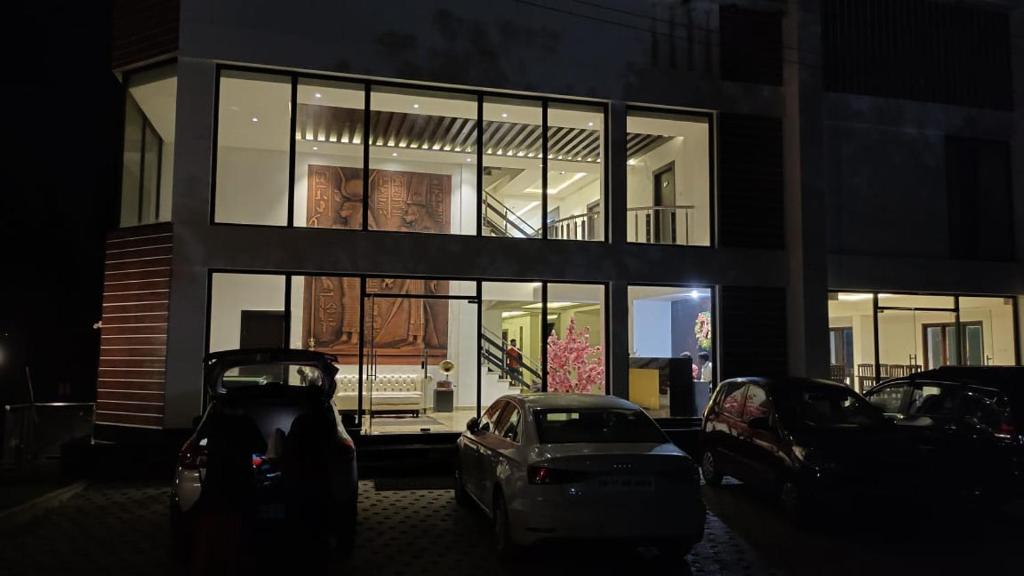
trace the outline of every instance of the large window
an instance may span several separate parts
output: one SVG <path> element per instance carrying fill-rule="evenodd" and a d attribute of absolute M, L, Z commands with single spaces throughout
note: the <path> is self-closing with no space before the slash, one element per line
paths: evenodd
<path fill-rule="evenodd" d="M 629 111 L 627 120 L 627 240 L 631 242 L 707 246 L 711 244 L 711 172 L 710 123 L 707 117 L 656 112 Z"/>
<path fill-rule="evenodd" d="M 1016 363 L 1016 354 L 1013 299 L 1000 297 L 947 296 L 909 294 L 836 292 L 829 296 L 830 353 L 832 378 L 863 392 L 883 380 L 949 365 L 1012 365 Z"/>
<path fill-rule="evenodd" d="M 572 240 L 604 240 L 604 182 L 603 178 L 604 110 L 599 107 L 562 104 L 551 104 L 548 108 L 547 120 L 548 128 L 547 133 L 546 212 L 545 223 L 548 238 Z"/>
<path fill-rule="evenodd" d="M 125 98 L 120 226 L 131 226 L 170 220 L 176 100 L 176 72 L 173 64 L 156 69 L 129 74 L 125 80 L 127 89 Z"/>
<path fill-rule="evenodd" d="M 226 223 L 272 225 L 282 226 L 288 223 L 288 194 L 291 111 L 291 83 L 288 77 L 245 72 L 223 71 L 220 78 L 219 90 L 214 221 Z"/>
<path fill-rule="evenodd" d="M 628 290 L 629 304 L 629 398 L 656 417 L 681 416 L 696 416 L 702 413 L 712 388 L 716 382 L 712 292 L 710 288 L 680 287 L 630 286 Z M 673 378 L 683 380 L 680 370 L 689 358 L 690 379 L 672 395 Z"/>
<path fill-rule="evenodd" d="M 309 78 L 297 75 L 224 69 L 220 74 L 218 91 L 217 148 L 213 222 L 224 223 L 512 237 L 602 241 L 605 237 L 604 177 L 605 113 L 604 106 L 560 103 L 458 92 Z"/>
<path fill-rule="evenodd" d="M 546 366 L 545 390 L 553 392 L 606 393 L 605 300 L 605 284 L 562 284 L 548 283 L 547 287 L 546 314 L 543 330 L 545 346 Z"/>

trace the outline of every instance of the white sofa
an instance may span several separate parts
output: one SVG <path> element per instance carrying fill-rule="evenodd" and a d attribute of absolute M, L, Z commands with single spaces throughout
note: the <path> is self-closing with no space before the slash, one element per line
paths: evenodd
<path fill-rule="evenodd" d="M 402 375 L 381 375 L 365 379 L 364 386 L 363 411 L 373 413 L 400 412 L 410 412 L 416 415 L 425 410 L 424 397 L 424 378 L 420 375 L 400 374 Z M 335 404 L 339 410 L 354 411 L 358 409 L 358 375 L 338 374 L 336 380 Z"/>

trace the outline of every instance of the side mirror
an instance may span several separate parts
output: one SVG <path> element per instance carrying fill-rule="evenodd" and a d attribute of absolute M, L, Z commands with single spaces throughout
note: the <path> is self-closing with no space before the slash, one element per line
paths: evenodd
<path fill-rule="evenodd" d="M 476 434 L 479 430 L 479 418 L 475 416 L 469 419 L 466 426 L 468 431 L 472 434 Z"/>
<path fill-rule="evenodd" d="M 770 418 L 766 416 L 759 416 L 752 419 L 748 421 L 748 426 L 752 429 L 766 431 L 771 431 Z"/>

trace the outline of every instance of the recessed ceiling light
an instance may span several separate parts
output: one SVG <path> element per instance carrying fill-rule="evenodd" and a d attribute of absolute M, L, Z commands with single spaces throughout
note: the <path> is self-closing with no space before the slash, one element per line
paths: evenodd
<path fill-rule="evenodd" d="M 259 122 L 259 118 L 254 116 L 254 117 L 251 118 L 251 120 L 254 124 L 255 123 Z"/>
<path fill-rule="evenodd" d="M 396 157 L 398 156 L 397 152 L 393 152 L 391 155 L 393 156 L 391 157 Z"/>
<path fill-rule="evenodd" d="M 315 152 L 316 150 L 317 152 L 318 148 L 317 146 L 313 146 L 312 148 Z"/>
<path fill-rule="evenodd" d="M 316 93 L 315 94 L 315 98 L 321 98 L 322 96 L 322 94 L 318 92 Z"/>
<path fill-rule="evenodd" d="M 472 158 L 466 158 L 466 162 L 472 162 Z"/>
<path fill-rule="evenodd" d="M 416 109 L 417 109 L 421 106 L 418 104 L 413 104 L 413 108 Z"/>
<path fill-rule="evenodd" d="M 699 297 L 699 293 L 698 291 L 694 289 L 689 294 L 691 298 L 696 299 Z"/>
<path fill-rule="evenodd" d="M 508 116 L 508 114 L 503 112 L 502 114 L 501 112 L 501 117 L 503 118 L 507 118 Z"/>
<path fill-rule="evenodd" d="M 594 125 L 593 122 L 588 122 L 588 126 L 591 127 Z"/>

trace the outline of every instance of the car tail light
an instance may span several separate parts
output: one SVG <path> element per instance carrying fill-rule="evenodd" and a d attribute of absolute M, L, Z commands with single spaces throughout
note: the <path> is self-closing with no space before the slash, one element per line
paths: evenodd
<path fill-rule="evenodd" d="M 563 484 L 579 482 L 585 479 L 587 474 L 583 472 L 570 471 L 553 468 L 546 466 L 529 466 L 527 471 L 529 484 L 540 485 Z"/>
<path fill-rule="evenodd" d="M 1013 439 L 1017 438 L 1017 429 L 1013 422 L 1007 418 L 1002 421 L 997 427 L 994 432 L 994 435 L 999 438 L 1009 439 Z"/>
<path fill-rule="evenodd" d="M 178 463 L 181 468 L 191 470 L 197 470 L 206 466 L 207 456 L 207 452 L 205 446 L 198 445 L 194 437 L 187 441 L 180 451 L 178 457 Z"/>

